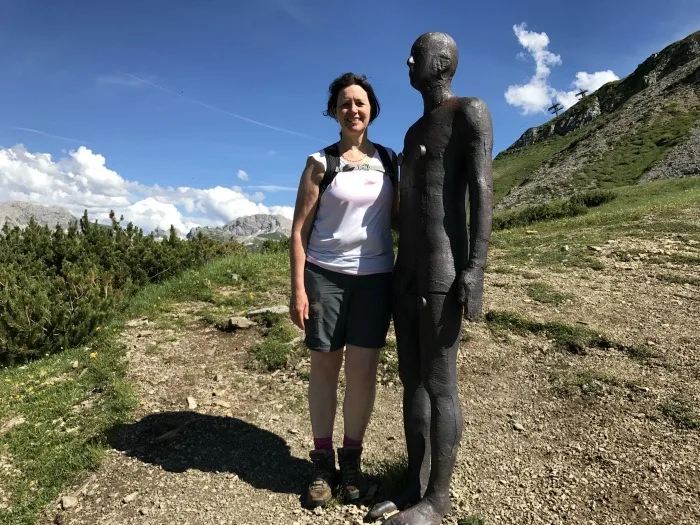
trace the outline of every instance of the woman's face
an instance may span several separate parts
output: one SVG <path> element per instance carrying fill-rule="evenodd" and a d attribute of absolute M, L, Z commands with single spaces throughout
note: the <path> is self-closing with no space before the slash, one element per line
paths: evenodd
<path fill-rule="evenodd" d="M 359 85 L 351 85 L 340 91 L 338 95 L 336 113 L 336 119 L 339 123 L 343 132 L 347 132 L 353 134 L 358 134 L 364 132 L 369 124 L 371 112 L 371 107 L 368 98 L 367 92 Z"/>

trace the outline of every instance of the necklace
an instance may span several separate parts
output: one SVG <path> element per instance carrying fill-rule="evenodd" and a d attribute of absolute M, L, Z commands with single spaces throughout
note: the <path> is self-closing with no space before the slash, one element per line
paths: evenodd
<path fill-rule="evenodd" d="M 365 153 L 363 156 L 358 159 L 354 160 L 352 160 L 345 156 L 345 154 L 343 154 L 340 156 L 348 162 L 353 163 L 358 163 L 364 160 L 368 155 Z"/>

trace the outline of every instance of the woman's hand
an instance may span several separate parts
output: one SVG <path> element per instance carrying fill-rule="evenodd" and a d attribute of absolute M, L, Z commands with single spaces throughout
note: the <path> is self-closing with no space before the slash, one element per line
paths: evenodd
<path fill-rule="evenodd" d="M 290 305 L 289 309 L 292 322 L 301 329 L 304 330 L 305 326 L 305 320 L 308 320 L 309 316 L 309 304 L 307 295 L 305 291 L 293 292 L 290 299 Z"/>

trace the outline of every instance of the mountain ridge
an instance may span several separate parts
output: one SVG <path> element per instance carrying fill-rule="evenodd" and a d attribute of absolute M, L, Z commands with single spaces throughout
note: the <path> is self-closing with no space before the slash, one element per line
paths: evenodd
<path fill-rule="evenodd" d="M 568 197 L 578 192 L 594 189 L 606 189 L 662 178 L 694 176 L 700 173 L 700 55 L 700 30 L 650 56 L 625 78 L 605 85 L 547 123 L 527 130 L 521 137 L 493 159 L 496 210 L 546 202 Z"/>
<path fill-rule="evenodd" d="M 186 238 L 190 239 L 200 232 L 206 236 L 219 241 L 235 241 L 254 246 L 260 245 L 266 240 L 279 240 L 289 237 L 291 232 L 291 221 L 282 215 L 268 214 L 256 214 L 237 218 L 217 227 L 194 227 L 187 233 Z M 67 209 L 59 206 L 50 206 L 21 201 L 0 201 L 0 228 L 6 223 L 11 228 L 17 227 L 25 228 L 32 218 L 39 224 L 53 228 L 58 225 L 65 229 L 72 223 L 76 223 L 80 220 Z M 150 234 L 159 239 L 169 237 L 169 229 L 155 228 Z"/>

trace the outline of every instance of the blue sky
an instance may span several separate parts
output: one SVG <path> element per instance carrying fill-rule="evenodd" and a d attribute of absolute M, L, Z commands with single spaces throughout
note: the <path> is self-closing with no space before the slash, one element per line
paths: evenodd
<path fill-rule="evenodd" d="M 460 63 L 452 87 L 458 95 L 484 98 L 493 115 L 496 153 L 513 143 L 526 129 L 551 118 L 541 105 L 554 98 L 565 101 L 576 88 L 627 75 L 652 53 L 700 28 L 700 0 L 593 0 L 583 3 L 547 1 L 385 1 L 342 3 L 314 0 L 282 0 L 178 2 L 156 0 L 82 1 L 0 0 L 0 200 L 14 199 L 66 206 L 78 215 L 86 207 L 94 218 L 103 219 L 111 207 L 146 230 L 172 223 L 183 232 L 196 224 L 219 224 L 243 214 L 272 211 L 289 215 L 306 156 L 337 139 L 337 123 L 322 115 L 330 81 L 346 70 L 367 74 L 382 104 L 381 114 L 370 129 L 370 138 L 400 151 L 405 131 L 422 112 L 420 95 L 409 86 L 406 61 L 412 42 L 425 31 L 445 31 L 454 37 L 460 49 Z"/>

